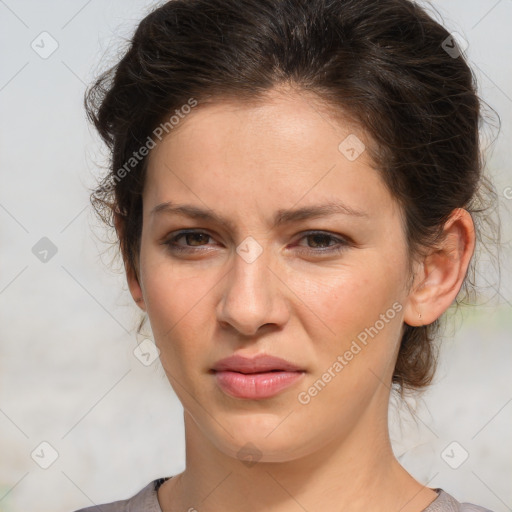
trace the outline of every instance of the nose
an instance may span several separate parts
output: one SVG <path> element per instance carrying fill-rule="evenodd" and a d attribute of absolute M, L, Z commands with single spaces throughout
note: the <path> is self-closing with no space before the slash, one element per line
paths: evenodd
<path fill-rule="evenodd" d="M 287 321 L 289 314 L 286 297 L 286 285 L 271 264 L 271 257 L 270 250 L 266 249 L 253 261 L 248 261 L 235 252 L 232 268 L 225 277 L 222 299 L 219 304 L 217 311 L 218 321 L 224 326 L 228 325 L 244 336 L 255 336 L 262 326 L 271 325 L 282 327 Z"/>

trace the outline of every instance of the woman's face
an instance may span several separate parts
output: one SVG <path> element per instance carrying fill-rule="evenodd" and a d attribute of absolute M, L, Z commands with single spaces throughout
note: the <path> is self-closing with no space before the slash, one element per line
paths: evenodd
<path fill-rule="evenodd" d="M 284 461 L 303 456 L 353 434 L 378 435 L 385 428 L 389 389 L 407 304 L 408 260 L 399 207 L 384 185 L 362 144 L 364 135 L 328 117 L 309 96 L 289 91 L 282 95 L 274 91 L 259 106 L 233 102 L 220 102 L 192 110 L 150 153 L 143 197 L 143 225 L 140 258 L 140 284 L 130 281 L 131 294 L 141 293 L 164 369 L 183 405 L 207 440 L 227 455 L 244 458 L 244 449 L 263 461 Z M 250 358 L 262 354 L 283 358 L 301 371 L 254 374 L 213 371 L 218 361 L 235 354 Z M 170 210 L 178 206 L 211 214 L 192 216 Z M 183 230 L 195 232 L 176 237 Z M 314 216 L 308 210 L 323 209 Z"/>

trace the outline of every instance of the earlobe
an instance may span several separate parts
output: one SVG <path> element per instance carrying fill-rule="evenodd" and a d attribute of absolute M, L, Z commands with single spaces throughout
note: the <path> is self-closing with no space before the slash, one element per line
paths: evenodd
<path fill-rule="evenodd" d="M 464 280 L 475 246 L 475 234 L 473 222 L 470 213 L 461 208 L 456 208 L 445 223 L 441 241 L 424 259 L 421 271 L 421 280 L 419 284 L 413 287 L 409 295 L 404 315 L 404 320 L 408 325 L 415 326 L 427 325 L 433 322 L 443 314 L 455 300 Z"/>

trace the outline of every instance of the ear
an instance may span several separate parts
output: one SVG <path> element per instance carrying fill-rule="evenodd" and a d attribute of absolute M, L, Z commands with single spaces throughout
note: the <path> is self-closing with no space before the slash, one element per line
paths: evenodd
<path fill-rule="evenodd" d="M 415 281 L 407 300 L 404 316 L 405 323 L 412 326 L 428 325 L 433 322 L 443 314 L 455 300 L 464 280 L 475 246 L 475 233 L 473 221 L 469 212 L 461 208 L 456 208 L 444 224 L 442 241 L 424 258 L 417 273 Z"/>
<path fill-rule="evenodd" d="M 123 236 L 125 221 L 123 216 L 116 211 L 114 214 L 114 222 L 116 231 L 118 238 L 121 242 L 121 249 L 127 281 L 130 292 L 132 297 L 138 306 L 144 311 L 146 311 L 146 307 L 143 296 L 143 292 L 139 282 L 139 278 L 132 266 L 130 265 L 125 256 L 125 252 L 122 245 Z"/>

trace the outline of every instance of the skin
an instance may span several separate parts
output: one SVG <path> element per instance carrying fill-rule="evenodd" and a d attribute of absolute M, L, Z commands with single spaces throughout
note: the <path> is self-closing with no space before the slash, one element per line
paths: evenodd
<path fill-rule="evenodd" d="M 390 385 L 404 324 L 417 325 L 432 323 L 452 304 L 462 284 L 475 245 L 474 225 L 468 212 L 457 208 L 445 225 L 445 241 L 414 265 L 415 279 L 410 287 L 406 246 L 400 207 L 384 185 L 367 151 L 351 162 L 337 147 L 351 133 L 369 145 L 366 135 L 346 122 L 331 119 L 312 95 L 294 90 L 273 89 L 260 104 L 225 100 L 197 107 L 150 152 L 143 198 L 143 225 L 140 256 L 136 269 L 125 267 L 133 300 L 147 313 L 166 374 L 183 405 L 186 437 L 186 469 L 160 487 L 157 495 L 163 511 L 253 511 L 294 512 L 303 510 L 420 512 L 437 497 L 435 491 L 419 483 L 400 466 L 391 449 L 387 420 Z M 224 394 L 209 371 L 215 362 L 236 352 L 248 356 L 265 353 L 291 361 L 306 370 L 300 381 L 272 398 L 260 400 L 237 399 Z M 402 307 L 351 361 L 307 404 L 300 403 L 297 395 L 318 380 L 364 329 L 374 325 L 396 302 Z M 341 201 L 366 216 L 337 214 L 271 227 L 275 211 L 322 204 L 329 201 Z M 151 211 L 156 205 L 169 201 L 210 209 L 233 223 L 231 229 L 215 222 Z M 175 244 L 192 249 L 189 253 L 172 252 L 164 242 L 179 230 L 194 228 L 208 236 L 183 237 Z M 263 250 L 257 259 L 249 264 L 235 250 L 250 235 Z M 255 464 L 242 463 L 237 452 L 251 442 Z M 350 240 L 340 253 L 325 251 L 346 236 Z M 305 237 L 305 232 L 315 230 L 335 238 Z"/>

